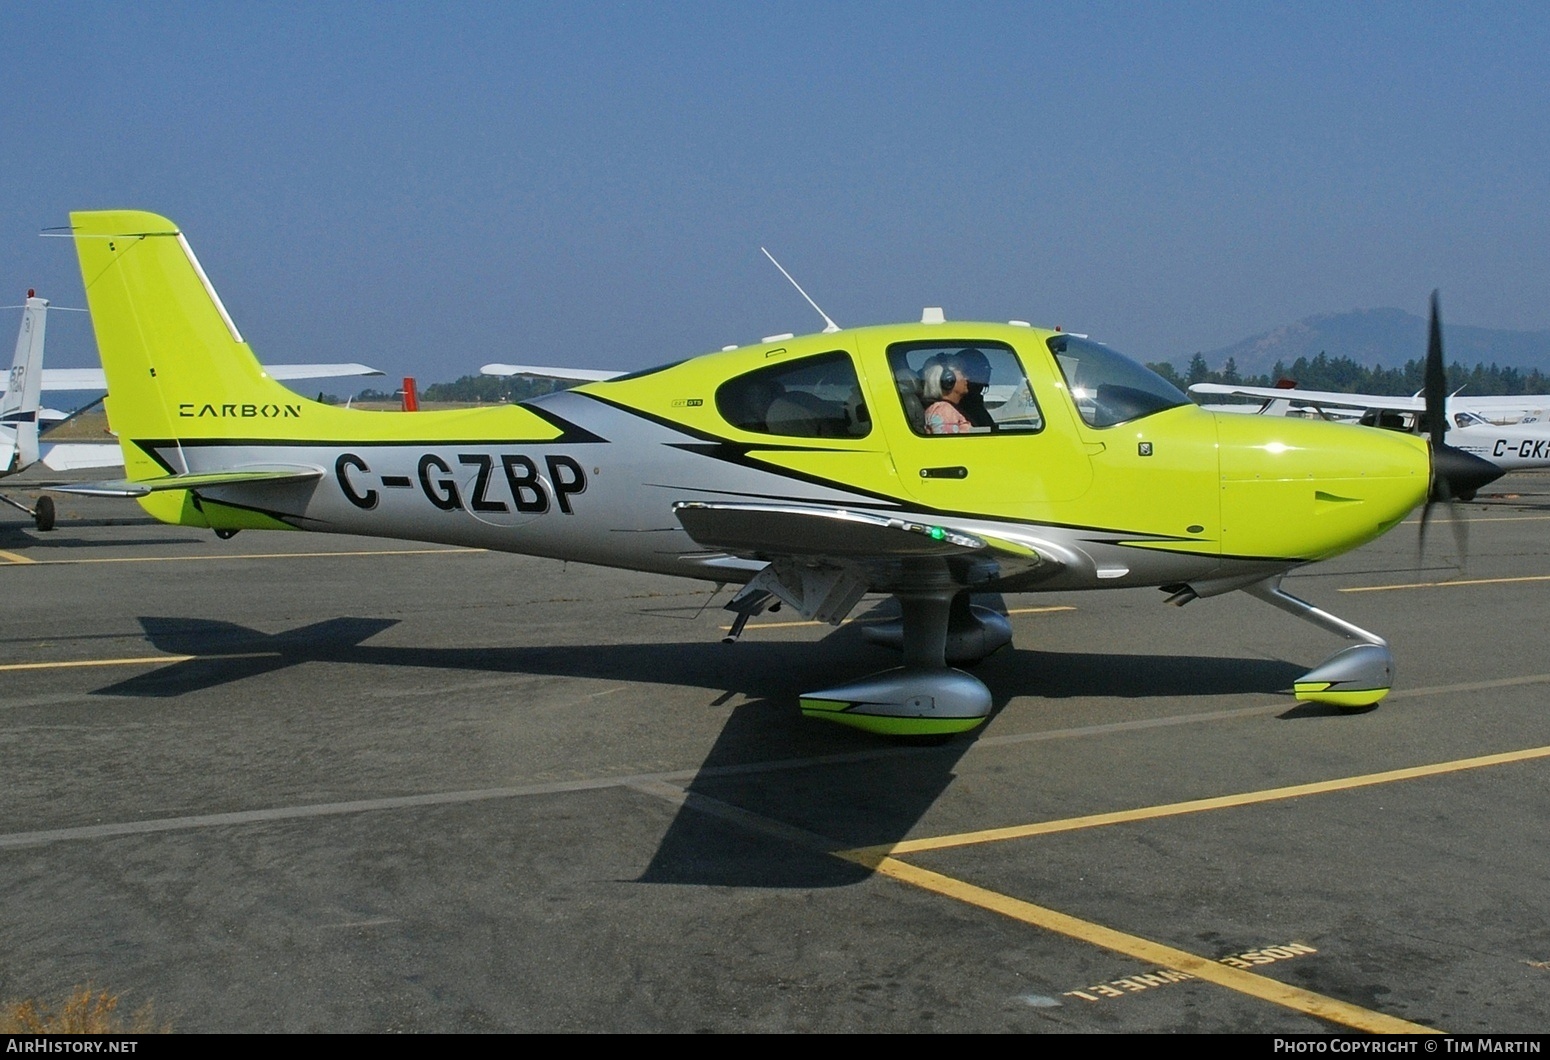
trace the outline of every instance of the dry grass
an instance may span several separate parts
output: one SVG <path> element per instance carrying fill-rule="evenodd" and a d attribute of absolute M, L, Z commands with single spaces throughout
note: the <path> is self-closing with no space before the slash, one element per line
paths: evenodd
<path fill-rule="evenodd" d="M 9 1001 L 0 1004 L 0 1033 L 15 1034 L 40 1033 L 67 1034 L 133 1034 L 170 1033 L 170 1024 L 157 1024 L 151 1005 L 147 1004 L 127 1019 L 117 1013 L 119 997 L 106 991 L 97 992 L 89 985 L 76 987 L 57 1010 L 35 1000 Z"/>

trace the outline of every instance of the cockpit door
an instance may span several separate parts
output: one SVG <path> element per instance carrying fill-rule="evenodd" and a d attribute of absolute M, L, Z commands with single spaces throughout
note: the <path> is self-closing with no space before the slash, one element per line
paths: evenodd
<path fill-rule="evenodd" d="M 1034 348 L 1032 335 L 1025 350 L 1003 340 L 967 333 L 948 337 L 894 342 L 864 351 L 869 376 L 892 382 L 892 395 L 874 381 L 875 419 L 886 435 L 901 489 L 936 511 L 1009 519 L 1048 520 L 1056 507 L 1080 497 L 1091 486 L 1091 465 L 1048 354 Z M 962 391 L 955 402 L 943 395 L 955 389 Z M 955 427 L 952 433 L 938 433 L 946 424 Z M 967 389 L 956 380 L 968 377 Z"/>

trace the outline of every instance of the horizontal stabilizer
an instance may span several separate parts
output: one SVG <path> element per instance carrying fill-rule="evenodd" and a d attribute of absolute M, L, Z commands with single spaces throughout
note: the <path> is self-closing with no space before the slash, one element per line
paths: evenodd
<path fill-rule="evenodd" d="M 309 363 L 265 364 L 262 369 L 274 380 L 297 380 L 354 376 L 382 376 L 382 371 L 357 362 Z M 99 368 L 43 368 L 41 378 L 41 391 L 98 391 L 107 389 L 105 370 Z M 7 389 L 7 381 L 0 377 L 0 393 Z"/>
<path fill-rule="evenodd" d="M 141 497 L 157 492 L 171 490 L 191 490 L 222 486 L 281 483 L 320 479 L 324 471 L 315 467 L 268 465 L 222 471 L 182 473 L 148 480 L 85 483 L 47 487 L 53 491 L 94 496 Z"/>

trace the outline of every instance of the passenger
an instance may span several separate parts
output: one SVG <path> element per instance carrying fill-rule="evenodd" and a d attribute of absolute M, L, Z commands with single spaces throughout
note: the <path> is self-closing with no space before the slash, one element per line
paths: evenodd
<path fill-rule="evenodd" d="M 938 361 L 927 365 L 924 374 L 924 387 L 926 396 L 938 398 L 925 410 L 924 421 L 926 434 L 954 434 L 967 433 L 974 429 L 974 425 L 958 408 L 969 388 L 967 376 L 950 364 Z"/>

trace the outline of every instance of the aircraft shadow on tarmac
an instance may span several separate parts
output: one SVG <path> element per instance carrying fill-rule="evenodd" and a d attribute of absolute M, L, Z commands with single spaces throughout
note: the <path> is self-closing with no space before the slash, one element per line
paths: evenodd
<path fill-rule="evenodd" d="M 556 676 L 707 689 L 707 708 L 719 708 L 741 695 L 689 786 L 690 794 L 832 840 L 834 849 L 891 844 L 905 837 L 952 781 L 958 759 L 974 742 L 971 734 L 936 747 L 903 744 L 801 716 L 794 704 L 799 692 L 832 683 L 838 676 L 896 666 L 897 655 L 865 642 L 856 626 L 843 627 L 818 642 L 615 644 L 463 649 L 372 646 L 362 643 L 397 623 L 392 619 L 340 617 L 272 635 L 220 620 L 145 617 L 140 620 L 154 647 L 171 654 L 195 656 L 96 690 L 99 695 L 169 698 L 307 662 Z M 995 714 L 1016 696 L 1058 700 L 1080 697 L 1233 696 L 1286 690 L 1303 668 L 1275 660 L 1047 652 L 1007 649 L 984 661 L 976 671 L 996 695 Z M 871 870 L 807 846 L 771 837 L 690 806 L 678 811 L 639 882 L 771 888 L 844 886 L 868 877 Z"/>
<path fill-rule="evenodd" d="M 115 548 L 129 548 L 174 545 L 209 545 L 208 537 L 149 537 L 141 539 L 127 537 L 93 540 L 66 536 L 68 530 L 83 527 L 106 527 L 127 525 L 122 521 L 105 520 L 101 521 L 72 521 L 68 527 L 62 526 L 40 537 L 30 524 L 0 525 L 0 547 L 20 553 L 35 548 L 50 559 L 68 559 L 71 550 L 108 547 Z"/>

